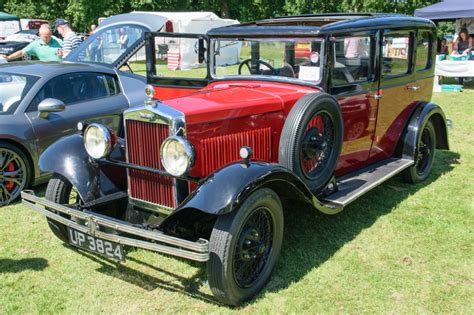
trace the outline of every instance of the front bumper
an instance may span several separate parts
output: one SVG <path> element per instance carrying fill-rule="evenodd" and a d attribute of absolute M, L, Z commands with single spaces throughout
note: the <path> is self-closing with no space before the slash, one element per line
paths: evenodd
<path fill-rule="evenodd" d="M 33 191 L 23 191 L 21 194 L 23 204 L 29 208 L 34 210 L 57 222 L 91 236 L 125 245 L 149 250 L 201 262 L 206 262 L 209 258 L 209 244 L 208 240 L 200 239 L 195 242 L 169 236 L 159 232 L 146 230 L 135 226 L 125 221 L 119 220 L 88 211 L 81 211 L 64 206 L 35 196 Z M 79 224 L 73 220 L 60 215 L 59 213 L 66 215 L 71 218 L 76 218 L 85 221 L 86 225 Z M 102 231 L 102 227 L 110 229 L 118 234 L 113 234 Z M 142 239 L 136 239 L 128 236 L 139 236 Z M 119 235 L 118 233 L 127 234 L 127 236 Z"/>

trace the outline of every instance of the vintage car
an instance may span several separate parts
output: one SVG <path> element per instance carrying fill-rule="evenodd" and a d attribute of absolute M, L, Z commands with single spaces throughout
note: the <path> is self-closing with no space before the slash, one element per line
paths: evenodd
<path fill-rule="evenodd" d="M 115 260 L 125 260 L 124 245 L 136 247 L 207 263 L 208 282 L 216 298 L 223 303 L 235 305 L 251 298 L 261 290 L 269 279 L 280 253 L 284 231 L 284 211 L 289 215 L 300 201 L 325 214 L 336 214 L 359 197 L 399 173 L 410 183 L 423 182 L 430 174 L 436 149 L 449 149 L 445 115 L 439 106 L 430 102 L 433 82 L 436 28 L 429 20 L 404 16 L 368 14 L 327 14 L 276 18 L 209 30 L 208 35 L 147 33 L 147 93 L 149 99 L 144 106 L 124 112 L 124 131 L 120 135 L 102 125 L 85 121 L 78 125 L 79 134 L 62 139 L 48 149 L 40 158 L 40 168 L 55 174 L 48 184 L 45 199 L 36 197 L 31 191 L 22 194 L 25 205 L 44 214 L 53 233 L 65 242 Z M 169 42 L 194 42 L 195 69 L 166 71 L 168 62 L 157 57 L 154 44 L 165 40 Z M 239 62 L 221 62 L 229 49 L 240 54 Z"/>

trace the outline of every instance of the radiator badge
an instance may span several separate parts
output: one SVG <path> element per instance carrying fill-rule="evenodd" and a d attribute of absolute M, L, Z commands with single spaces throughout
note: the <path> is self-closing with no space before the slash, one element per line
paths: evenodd
<path fill-rule="evenodd" d="M 153 114 L 140 112 L 139 114 L 142 119 L 154 120 L 152 119 L 154 119 L 154 115 Z"/>

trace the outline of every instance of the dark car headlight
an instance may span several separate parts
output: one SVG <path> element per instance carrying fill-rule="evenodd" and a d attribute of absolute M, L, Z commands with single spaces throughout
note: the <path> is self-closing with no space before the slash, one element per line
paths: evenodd
<path fill-rule="evenodd" d="M 109 155 L 113 147 L 114 143 L 114 136 L 110 130 L 106 127 L 102 125 L 93 123 L 93 124 L 88 125 L 83 135 L 85 147 L 87 152 L 91 157 L 95 159 L 99 159 L 105 157 Z"/>

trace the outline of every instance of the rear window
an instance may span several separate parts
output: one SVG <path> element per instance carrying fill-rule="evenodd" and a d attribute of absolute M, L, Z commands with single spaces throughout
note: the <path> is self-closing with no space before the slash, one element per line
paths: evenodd
<path fill-rule="evenodd" d="M 399 76 L 409 73 L 410 67 L 410 63 L 412 54 L 411 49 L 411 43 L 412 37 L 409 32 L 402 32 L 398 33 L 391 33 L 383 36 L 383 42 L 382 48 L 383 58 L 383 77 Z"/>
<path fill-rule="evenodd" d="M 431 36 L 432 38 L 432 33 L 428 31 L 420 31 L 418 34 L 416 46 L 416 57 L 415 70 L 419 71 L 431 68 L 431 61 L 432 43 Z"/>

